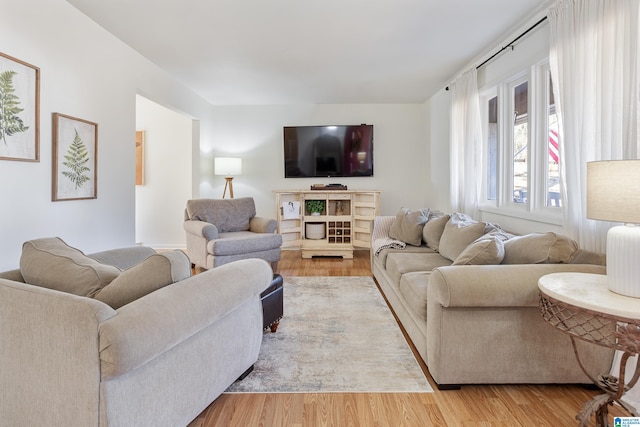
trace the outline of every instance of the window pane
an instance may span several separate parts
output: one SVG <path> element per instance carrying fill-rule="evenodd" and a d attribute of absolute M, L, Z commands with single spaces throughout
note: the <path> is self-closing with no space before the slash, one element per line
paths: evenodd
<path fill-rule="evenodd" d="M 513 198 L 515 203 L 526 203 L 528 198 L 528 152 L 527 148 L 528 142 L 528 82 L 524 82 L 514 88 L 513 95 L 514 115 L 513 136 L 513 186 L 514 194 Z"/>
<path fill-rule="evenodd" d="M 546 205 L 550 207 L 561 207 L 559 176 L 559 143 L 558 124 L 553 93 L 553 88 L 551 78 L 549 75 L 548 114 L 548 156 L 546 192 L 547 196 Z"/>
<path fill-rule="evenodd" d="M 487 192 L 487 200 L 496 200 L 497 182 L 498 149 L 498 99 L 497 96 L 492 98 L 488 102 L 488 145 Z"/>

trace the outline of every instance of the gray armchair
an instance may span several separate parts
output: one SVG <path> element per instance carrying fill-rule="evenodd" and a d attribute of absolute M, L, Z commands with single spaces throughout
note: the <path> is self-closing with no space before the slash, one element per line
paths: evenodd
<path fill-rule="evenodd" d="M 193 265 L 209 269 L 240 259 L 257 258 L 262 259 L 270 263 L 274 272 L 281 256 L 282 235 L 276 233 L 277 224 L 275 220 L 256 216 L 255 204 L 252 197 L 231 199 L 193 199 L 187 201 L 184 226 L 186 233 L 187 253 Z"/>

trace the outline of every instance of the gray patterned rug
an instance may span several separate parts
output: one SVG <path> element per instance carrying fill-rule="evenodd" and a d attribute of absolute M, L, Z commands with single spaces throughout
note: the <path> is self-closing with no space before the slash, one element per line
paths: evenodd
<path fill-rule="evenodd" d="M 226 392 L 260 393 L 349 392 L 429 392 L 433 391 L 403 336 L 401 330 L 371 277 L 285 277 L 284 290 L 284 316 L 276 333 L 264 334 L 260 355 L 253 372 L 244 379 L 233 384 Z"/>

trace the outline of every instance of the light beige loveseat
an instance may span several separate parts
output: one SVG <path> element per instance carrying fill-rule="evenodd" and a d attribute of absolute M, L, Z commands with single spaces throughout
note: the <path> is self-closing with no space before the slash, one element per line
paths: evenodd
<path fill-rule="evenodd" d="M 192 420 L 257 360 L 262 338 L 262 312 L 259 295 L 271 283 L 272 273 L 269 263 L 255 259 L 235 262 L 167 285 L 116 309 L 96 299 L 24 283 L 22 270 L 0 273 L 0 426 L 184 426 Z M 126 268 L 119 276 L 134 275 L 131 286 L 164 269 L 174 276 L 177 271 L 164 254 L 155 254 L 147 248 L 128 248 L 95 254 L 94 258 Z M 143 258 L 154 271 L 137 271 Z M 103 267 L 92 265 L 93 277 Z M 46 267 L 52 272 L 56 266 L 51 264 Z M 185 265 L 190 268 L 188 260 L 183 253 Z"/>
<path fill-rule="evenodd" d="M 430 374 L 441 389 L 456 388 L 464 384 L 568 383 L 589 384 L 590 380 L 578 366 L 569 337 L 546 323 L 542 318 L 538 308 L 539 294 L 537 282 L 542 275 L 563 271 L 576 271 L 605 274 L 604 257 L 582 251 L 568 238 L 551 233 L 515 236 L 503 232 L 493 224 L 478 223 L 461 214 L 445 215 L 401 209 L 397 216 L 376 217 L 374 224 L 371 257 L 372 271 L 384 294 L 428 368 Z M 614 353 L 608 349 L 580 342 L 580 357 L 593 374 L 608 373 Z"/>

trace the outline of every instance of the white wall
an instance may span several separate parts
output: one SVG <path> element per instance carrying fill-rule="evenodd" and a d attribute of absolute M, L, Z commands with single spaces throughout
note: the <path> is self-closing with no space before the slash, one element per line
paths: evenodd
<path fill-rule="evenodd" d="M 186 201 L 191 198 L 192 166 L 192 119 L 157 104 L 141 96 L 137 96 L 136 109 L 136 129 L 145 132 L 144 147 L 144 185 L 136 186 L 135 197 L 136 220 L 135 225 L 135 243 L 156 248 L 183 248 L 187 244 L 182 222 Z"/>
<path fill-rule="evenodd" d="M 425 182 L 429 179 L 429 165 L 427 161 L 427 133 L 424 114 L 425 108 L 423 104 L 367 104 L 321 105 L 222 106 L 212 108 L 215 125 L 210 139 L 202 139 L 202 178 L 200 184 L 200 196 L 221 198 L 224 187 L 224 176 L 213 176 L 213 158 L 222 155 L 240 156 L 243 160 L 242 175 L 234 178 L 234 197 L 251 196 L 255 198 L 258 215 L 274 217 L 276 211 L 273 189 L 308 189 L 311 184 L 337 182 L 347 185 L 349 189 L 374 189 L 382 191 L 381 212 L 386 215 L 394 215 L 401 206 L 416 208 L 424 207 L 427 201 Z M 284 178 L 283 126 L 347 124 L 374 124 L 374 177 L 335 178 Z"/>
<path fill-rule="evenodd" d="M 233 154 L 243 157 L 243 174 L 233 180 L 235 197 L 254 196 L 260 215 L 275 215 L 274 189 L 305 189 L 315 182 L 328 183 L 336 179 L 284 179 L 283 174 L 283 125 L 374 124 L 374 177 L 339 179 L 351 189 L 377 189 L 382 191 L 382 214 L 394 215 L 400 206 L 416 208 L 427 206 L 442 197 L 436 190 L 447 164 L 432 155 L 444 149 L 445 140 L 429 142 L 430 130 L 425 119 L 429 109 L 436 118 L 444 116 L 444 110 L 434 110 L 434 105 L 410 104 L 231 106 L 212 106 L 96 24 L 63 0 L 23 0 L 3 3 L 3 24 L 0 28 L 1 51 L 41 68 L 40 134 L 41 138 L 40 163 L 0 161 L 0 270 L 17 267 L 24 240 L 47 236 L 59 236 L 72 245 L 88 252 L 135 244 L 135 158 L 136 94 L 192 119 L 192 197 L 221 197 L 225 178 L 213 175 L 214 156 Z M 51 202 L 51 115 L 55 111 L 98 123 L 98 197 L 94 200 Z M 172 230 L 177 234 L 140 239 L 160 246 L 176 247 L 183 244 L 181 224 Z M 182 212 L 184 202 L 176 200 L 172 209 Z"/>
<path fill-rule="evenodd" d="M 4 1 L 2 7 L 3 22 L 0 26 L 1 52 L 41 68 L 40 137 L 40 162 L 35 163 L 0 160 L 0 270 L 18 267 L 22 243 L 27 239 L 58 235 L 70 244 L 88 252 L 135 244 L 134 223 L 135 215 L 135 154 L 133 142 L 135 137 L 135 97 L 138 92 L 159 103 L 187 113 L 192 117 L 204 118 L 199 131 L 204 139 L 210 131 L 210 105 L 83 15 L 64 0 L 22 0 L 13 2 Z M 52 112 L 58 112 L 98 123 L 98 182 L 97 200 L 51 202 L 51 139 Z"/>

